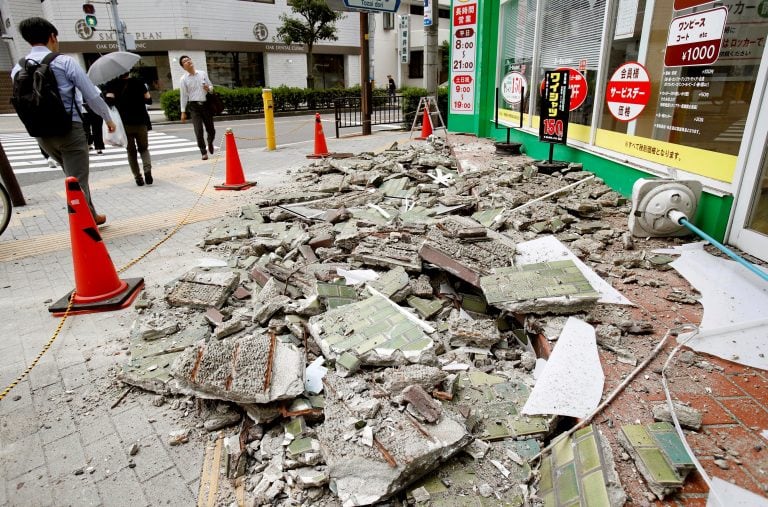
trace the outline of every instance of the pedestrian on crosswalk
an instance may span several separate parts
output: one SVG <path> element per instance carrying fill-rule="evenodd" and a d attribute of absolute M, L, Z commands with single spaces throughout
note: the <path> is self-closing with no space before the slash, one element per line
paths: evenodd
<path fill-rule="evenodd" d="M 88 104 L 83 104 L 84 108 L 83 119 L 83 125 L 86 131 L 86 135 L 88 144 L 93 149 L 95 149 L 97 154 L 102 154 L 105 147 L 103 139 L 103 119 L 88 106 Z M 96 88 L 101 95 L 101 90 L 97 87 Z"/>
<path fill-rule="evenodd" d="M 129 165 L 138 186 L 149 185 L 153 184 L 152 167 L 148 139 L 148 132 L 152 127 L 146 106 L 152 103 L 151 96 L 144 82 L 137 78 L 129 76 L 128 72 L 108 83 L 105 88 L 105 99 L 110 106 L 116 106 L 122 120 L 127 139 L 126 147 Z M 141 157 L 143 170 L 143 177 L 138 163 L 137 154 Z"/>
<path fill-rule="evenodd" d="M 78 89 L 85 100 L 105 121 L 110 132 L 115 130 L 115 124 L 111 118 L 108 106 L 95 90 L 93 84 L 75 59 L 66 55 L 58 55 L 50 64 L 50 68 L 55 76 L 61 101 L 65 109 L 71 116 L 72 129 L 64 136 L 37 137 L 38 144 L 62 167 L 65 174 L 77 178 L 96 224 L 100 225 L 106 222 L 106 216 L 97 213 L 92 201 L 89 184 L 89 159 L 88 146 L 80 112 L 75 95 Z M 51 52 L 59 52 L 58 29 L 46 19 L 38 17 L 23 19 L 19 24 L 18 31 L 31 48 L 25 59 L 40 62 Z M 18 62 L 11 71 L 12 80 L 22 69 Z"/>
<path fill-rule="evenodd" d="M 207 148 L 209 153 L 214 154 L 214 145 L 215 131 L 212 113 L 206 105 L 207 94 L 213 92 L 213 86 L 205 71 L 196 70 L 191 58 L 183 54 L 179 59 L 179 63 L 187 73 L 181 78 L 180 87 L 180 99 L 181 119 L 182 123 L 186 122 L 188 109 L 191 115 L 196 139 L 202 155 L 202 160 L 208 160 Z M 207 134 L 207 146 L 203 136 L 203 126 Z"/>

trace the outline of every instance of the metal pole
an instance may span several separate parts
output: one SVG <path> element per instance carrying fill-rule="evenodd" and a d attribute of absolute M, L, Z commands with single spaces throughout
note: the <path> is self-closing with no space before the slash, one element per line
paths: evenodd
<path fill-rule="evenodd" d="M 274 120 L 274 114 L 273 95 L 271 89 L 265 87 L 262 92 L 264 111 L 265 128 L 266 138 L 266 147 L 268 151 L 274 151 L 276 148 L 276 144 Z"/>
<path fill-rule="evenodd" d="M 424 87 L 426 88 L 428 95 L 437 98 L 438 78 L 439 69 L 438 54 L 438 33 L 439 17 L 438 0 L 429 0 L 429 4 L 426 8 L 430 9 L 431 24 L 424 27 L 425 44 L 424 53 Z"/>
<path fill-rule="evenodd" d="M 370 79 L 369 42 L 369 35 L 368 12 L 360 12 L 360 19 L 361 68 L 361 91 L 362 135 L 371 135 L 371 99 L 372 97 Z"/>
<path fill-rule="evenodd" d="M 119 51 L 126 51 L 126 46 L 124 29 L 123 24 L 119 17 L 117 5 L 117 0 L 110 0 L 110 4 L 112 9 L 113 18 L 116 26 L 116 36 L 118 48 Z"/>

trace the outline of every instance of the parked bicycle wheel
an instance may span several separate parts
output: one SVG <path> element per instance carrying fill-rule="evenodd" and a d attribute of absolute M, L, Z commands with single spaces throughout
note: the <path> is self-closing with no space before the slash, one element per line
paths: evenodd
<path fill-rule="evenodd" d="M 10 222 L 12 206 L 9 193 L 2 183 L 0 181 L 0 235 L 4 232 Z"/>

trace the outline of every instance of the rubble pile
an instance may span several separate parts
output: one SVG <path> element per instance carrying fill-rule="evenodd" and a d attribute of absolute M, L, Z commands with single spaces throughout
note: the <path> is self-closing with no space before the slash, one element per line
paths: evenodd
<path fill-rule="evenodd" d="M 138 299 L 139 314 L 130 332 L 131 356 L 119 379 L 165 396 L 184 394 L 197 399 L 205 430 L 217 431 L 228 424 L 225 467 L 228 478 L 244 480 L 246 495 L 256 505 L 366 505 L 389 499 L 432 505 L 566 505 L 577 497 L 562 497 L 567 489 L 599 488 L 606 505 L 622 505 L 625 499 L 604 440 L 591 426 L 557 444 L 552 454 L 545 454 L 546 475 L 540 475 L 541 460 L 531 461 L 555 436 L 560 414 L 522 414 L 535 382 L 533 372 L 542 341 L 554 345 L 569 315 L 596 324 L 598 344 L 628 362 L 633 354 L 621 348 L 623 334 L 644 332 L 646 323 L 632 322 L 620 307 L 600 305 L 609 292 L 594 281 L 607 275 L 636 284 L 632 267 L 664 268 L 664 262 L 632 249 L 631 240 L 607 220 L 626 221 L 627 201 L 576 163 L 554 174 L 539 174 L 528 157 L 495 158 L 482 167 L 461 167 L 443 140 L 348 158 L 321 160 L 295 173 L 290 184 L 250 195 L 248 204 L 213 227 L 199 245 L 209 256 L 224 259 L 220 266 L 195 267 L 166 287 L 150 288 Z M 520 263 L 526 243 L 550 235 L 571 255 Z M 551 191 L 556 196 L 526 205 Z"/>

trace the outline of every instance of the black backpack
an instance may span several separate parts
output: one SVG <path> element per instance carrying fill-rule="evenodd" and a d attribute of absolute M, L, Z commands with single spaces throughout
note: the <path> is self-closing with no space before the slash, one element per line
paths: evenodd
<path fill-rule="evenodd" d="M 35 60 L 24 58 L 20 59 L 18 63 L 21 69 L 14 77 L 11 102 L 30 135 L 34 137 L 53 137 L 65 135 L 71 131 L 72 125 L 72 115 L 66 109 L 61 99 L 56 78 L 49 64 L 60 54 L 52 52 L 46 55 L 39 63 Z M 74 108 L 74 92 L 71 106 Z"/>

